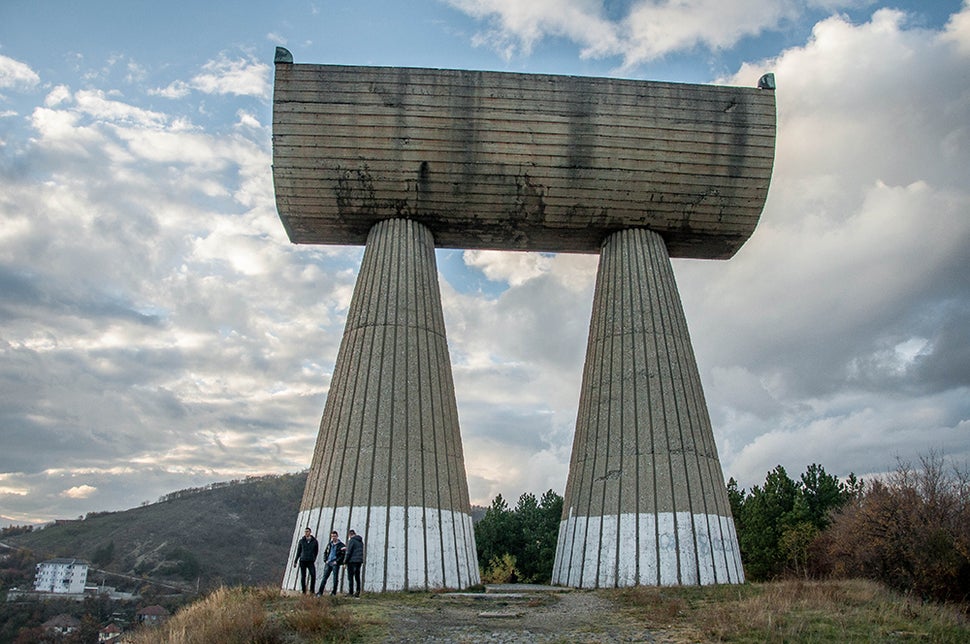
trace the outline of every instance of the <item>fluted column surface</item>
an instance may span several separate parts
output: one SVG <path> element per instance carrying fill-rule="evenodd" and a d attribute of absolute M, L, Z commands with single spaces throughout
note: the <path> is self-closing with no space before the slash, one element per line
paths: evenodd
<path fill-rule="evenodd" d="M 283 589 L 292 590 L 298 587 L 298 572 L 291 566 L 298 540 L 309 526 L 321 541 L 321 556 L 330 531 L 335 528 L 344 542 L 348 529 L 354 529 L 365 540 L 365 560 L 362 577 L 364 591 L 464 588 L 480 582 L 452 373 L 444 326 L 432 236 L 427 228 L 408 219 L 382 220 L 370 231 L 341 343 L 284 576 Z"/>
<path fill-rule="evenodd" d="M 601 250 L 577 422 L 553 575 L 553 583 L 585 588 L 645 585 L 683 585 L 744 582 L 735 531 L 700 379 L 666 247 L 660 235 L 644 229 L 630 229 L 610 235 Z"/>

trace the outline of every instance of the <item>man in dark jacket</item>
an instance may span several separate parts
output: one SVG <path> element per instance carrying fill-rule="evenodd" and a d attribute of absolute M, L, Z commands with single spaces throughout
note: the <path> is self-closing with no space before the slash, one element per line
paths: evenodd
<path fill-rule="evenodd" d="M 346 548 L 345 561 L 347 569 L 348 589 L 348 594 L 356 597 L 360 597 L 361 585 L 360 571 L 363 562 L 364 552 L 364 544 L 361 536 L 357 535 L 354 530 L 349 530 L 348 534 L 349 536 Z"/>
<path fill-rule="evenodd" d="M 325 565 L 325 569 L 318 595 L 323 595 L 329 576 L 333 573 L 333 586 L 331 595 L 336 595 L 337 590 L 339 583 L 339 571 L 344 559 L 345 545 L 339 540 L 337 531 L 331 531 L 331 541 L 327 545 L 324 553 Z"/>
<path fill-rule="evenodd" d="M 310 592 L 312 593 L 315 586 L 316 575 L 315 566 L 315 560 L 318 554 L 318 542 L 312 534 L 311 529 L 307 527 L 304 535 L 298 543 L 294 567 L 299 563 L 300 573 L 300 581 L 303 594 L 307 593 L 307 574 L 309 574 L 309 582 Z"/>

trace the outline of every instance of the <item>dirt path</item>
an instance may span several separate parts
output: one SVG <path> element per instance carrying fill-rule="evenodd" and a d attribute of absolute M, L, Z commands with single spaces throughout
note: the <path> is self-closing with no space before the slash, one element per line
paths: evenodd
<path fill-rule="evenodd" d="M 666 633 L 649 631 L 628 612 L 614 605 L 612 601 L 594 593 L 533 586 L 490 586 L 486 594 L 450 593 L 428 596 L 426 600 L 398 607 L 388 617 L 390 624 L 389 635 L 382 641 L 397 644 L 424 642 L 495 643 L 532 642 L 549 643 L 584 642 L 673 642 Z"/>

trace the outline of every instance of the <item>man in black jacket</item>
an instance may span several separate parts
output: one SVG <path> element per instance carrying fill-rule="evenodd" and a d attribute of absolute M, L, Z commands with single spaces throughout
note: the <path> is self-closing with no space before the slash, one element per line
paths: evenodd
<path fill-rule="evenodd" d="M 323 595 L 329 576 L 333 573 L 333 586 L 331 595 L 336 595 L 337 589 L 339 584 L 340 568 L 344 561 L 345 545 L 339 540 L 337 531 L 331 531 L 331 541 L 327 545 L 324 552 L 325 566 L 323 578 L 320 588 L 317 594 Z"/>
<path fill-rule="evenodd" d="M 311 529 L 307 526 L 304 536 L 298 543 L 294 567 L 299 563 L 300 571 L 300 579 L 302 592 L 306 595 L 307 589 L 307 574 L 309 574 L 309 582 L 310 592 L 312 593 L 315 586 L 316 575 L 315 562 L 318 552 L 318 542 L 312 534 Z"/>
<path fill-rule="evenodd" d="M 360 597 L 361 585 L 360 571 L 363 562 L 364 552 L 364 544 L 361 536 L 357 535 L 354 530 L 349 530 L 348 534 L 349 536 L 346 548 L 345 563 L 347 568 L 348 590 L 348 594 L 356 597 Z"/>

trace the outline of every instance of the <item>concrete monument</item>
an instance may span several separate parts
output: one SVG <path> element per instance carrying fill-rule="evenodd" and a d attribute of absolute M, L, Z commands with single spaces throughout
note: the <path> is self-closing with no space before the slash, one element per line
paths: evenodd
<path fill-rule="evenodd" d="M 366 245 L 293 539 L 293 550 L 307 525 L 318 534 L 355 529 L 365 536 L 364 591 L 468 587 L 479 580 L 457 411 L 434 258 L 435 247 L 599 253 L 600 259 L 577 425 L 552 582 L 585 588 L 642 585 L 737 583 L 744 581 L 737 543 L 706 405 L 669 257 L 730 258 L 753 233 L 765 201 L 774 158 L 775 108 L 773 78 L 767 74 L 757 88 L 471 71 L 294 64 L 288 50 L 277 48 L 273 114 L 273 171 L 279 215 L 292 243 Z M 296 575 L 288 565 L 282 587 L 296 588 Z"/>

